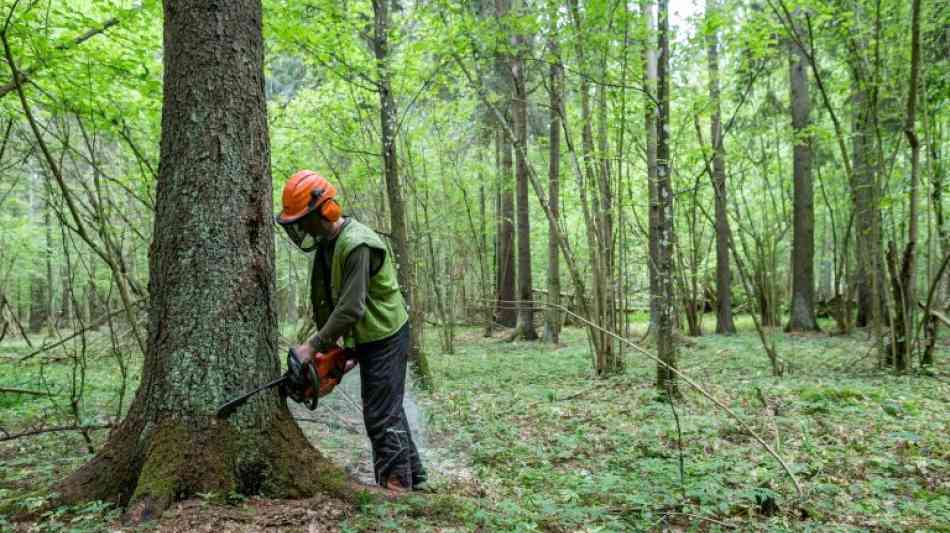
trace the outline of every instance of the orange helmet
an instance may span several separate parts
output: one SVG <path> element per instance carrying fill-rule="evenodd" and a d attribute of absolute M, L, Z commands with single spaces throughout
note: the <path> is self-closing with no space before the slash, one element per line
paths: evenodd
<path fill-rule="evenodd" d="M 316 236 L 310 235 L 296 224 L 302 219 L 315 211 L 319 212 L 320 216 L 331 222 L 336 222 L 342 214 L 342 209 L 335 200 L 336 190 L 325 178 L 310 170 L 301 170 L 294 174 L 288 181 L 283 189 L 282 198 L 283 208 L 280 214 L 275 217 L 275 221 L 283 227 L 291 240 L 302 250 L 306 252 L 314 250 L 318 242 Z"/>
<path fill-rule="evenodd" d="M 340 216 L 339 207 L 335 202 L 336 190 L 327 180 L 315 172 L 308 170 L 300 170 L 290 178 L 283 189 L 282 198 L 283 209 L 276 219 L 278 223 L 285 226 L 296 222 L 315 210 L 320 210 L 322 216 L 332 222 L 337 220 Z"/>

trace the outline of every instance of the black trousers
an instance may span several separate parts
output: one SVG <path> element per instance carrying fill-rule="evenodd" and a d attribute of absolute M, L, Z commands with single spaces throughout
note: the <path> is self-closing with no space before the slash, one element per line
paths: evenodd
<path fill-rule="evenodd" d="M 383 485 L 391 478 L 397 479 L 405 487 L 411 487 L 425 482 L 427 476 L 412 438 L 403 406 L 408 352 L 410 345 L 410 328 L 408 322 L 398 332 L 387 338 L 375 342 L 357 345 L 356 349 L 360 370 L 364 424 L 371 443 L 376 483 Z"/>

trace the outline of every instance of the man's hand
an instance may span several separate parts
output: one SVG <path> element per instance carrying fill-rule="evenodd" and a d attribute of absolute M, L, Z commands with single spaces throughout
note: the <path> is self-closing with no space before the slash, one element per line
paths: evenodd
<path fill-rule="evenodd" d="M 294 350 L 302 366 L 306 366 L 311 363 L 315 351 L 313 347 L 308 343 L 304 343 L 295 347 Z"/>

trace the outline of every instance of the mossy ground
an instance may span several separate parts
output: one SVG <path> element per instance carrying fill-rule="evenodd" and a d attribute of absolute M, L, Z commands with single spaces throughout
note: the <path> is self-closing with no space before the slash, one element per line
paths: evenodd
<path fill-rule="evenodd" d="M 732 528 L 783 531 L 950 530 L 950 345 L 942 342 L 930 374 L 895 375 L 875 370 L 864 331 L 845 336 L 783 334 L 779 329 L 769 331 L 791 369 L 787 377 L 773 378 L 750 321 L 742 316 L 736 337 L 706 336 L 681 349 L 681 368 L 751 424 L 790 464 L 806 492 L 801 499 L 777 463 L 710 402 L 683 385 L 683 398 L 675 404 L 682 431 L 684 479 L 680 480 L 677 430 L 669 403 L 652 386 L 656 365 L 635 352 L 628 352 L 626 374 L 605 379 L 592 378 L 584 331 L 567 329 L 561 346 L 483 338 L 477 328 L 461 329 L 455 355 L 438 355 L 434 337 L 428 344 L 436 390 L 416 396 L 422 408 L 427 457 L 438 497 L 410 497 L 384 504 L 371 497 L 354 505 L 332 500 L 266 500 L 208 493 L 181 505 L 155 525 L 161 530 L 184 530 L 200 526 L 258 530 L 307 530 L 312 523 L 324 530 L 495 530 L 600 531 L 676 529 L 713 530 Z M 0 499 L 19 509 L 38 508 L 51 496 L 43 490 L 90 457 L 78 432 L 52 433 L 0 443 Z M 66 425 L 72 363 L 64 354 L 48 354 L 23 363 L 15 360 L 26 348 L 6 343 L 0 350 L 0 386 L 52 391 L 55 397 L 0 394 L 0 427 L 11 435 L 50 419 Z M 116 412 L 117 369 L 112 355 L 90 355 L 81 413 L 85 424 L 108 423 Z M 53 510 L 27 526 L 43 530 L 114 528 L 116 510 L 94 503 L 79 507 Z M 360 422 L 353 412 L 319 430 L 321 450 L 342 463 L 358 461 L 360 436 L 341 426 Z M 102 443 L 105 431 L 92 432 L 94 446 Z"/>

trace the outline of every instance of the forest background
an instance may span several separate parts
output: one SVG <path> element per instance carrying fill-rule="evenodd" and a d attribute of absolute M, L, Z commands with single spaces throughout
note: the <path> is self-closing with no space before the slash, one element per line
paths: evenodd
<path fill-rule="evenodd" d="M 946 393 L 946 347 L 939 340 L 950 305 L 950 234 L 945 212 L 950 16 L 945 3 L 898 0 L 641 2 L 601 1 L 263 2 L 267 110 L 275 207 L 285 178 L 300 168 L 313 168 L 338 185 L 344 209 L 386 236 L 399 259 L 400 280 L 409 292 L 416 340 L 412 367 L 420 389 L 438 392 L 446 357 L 499 336 L 540 352 L 559 343 L 564 325 L 585 330 L 575 335 L 584 369 L 600 379 L 624 379 L 653 364 L 656 389 L 670 401 L 708 382 L 679 373 L 680 359 L 703 354 L 692 337 L 744 335 L 743 364 L 775 377 L 801 375 L 814 360 L 797 357 L 796 334 L 812 340 L 841 335 L 867 375 L 937 381 Z M 76 0 L 57 2 L 3 0 L 5 69 L 0 94 L 0 340 L 17 361 L 46 357 L 53 348 L 72 350 L 93 334 L 120 374 L 111 403 L 118 418 L 130 402 L 147 342 L 145 321 L 162 117 L 162 5 L 155 1 Z M 307 331 L 309 258 L 277 233 L 275 306 L 284 339 L 298 338 Z M 93 425 L 74 371 L 60 425 L 79 428 Z M 946 515 L 946 475 L 933 482 L 936 506 Z M 946 404 L 938 404 L 935 431 L 947 433 Z M 41 427 L 32 419 L 18 426 L 25 433 Z M 13 369 L 8 389 L 24 388 Z M 712 396 L 709 409 L 719 412 L 725 401 Z M 947 462 L 946 446 L 930 459 Z M 15 405 L 32 398 L 13 391 Z M 90 451 L 95 440 L 82 430 Z"/>

